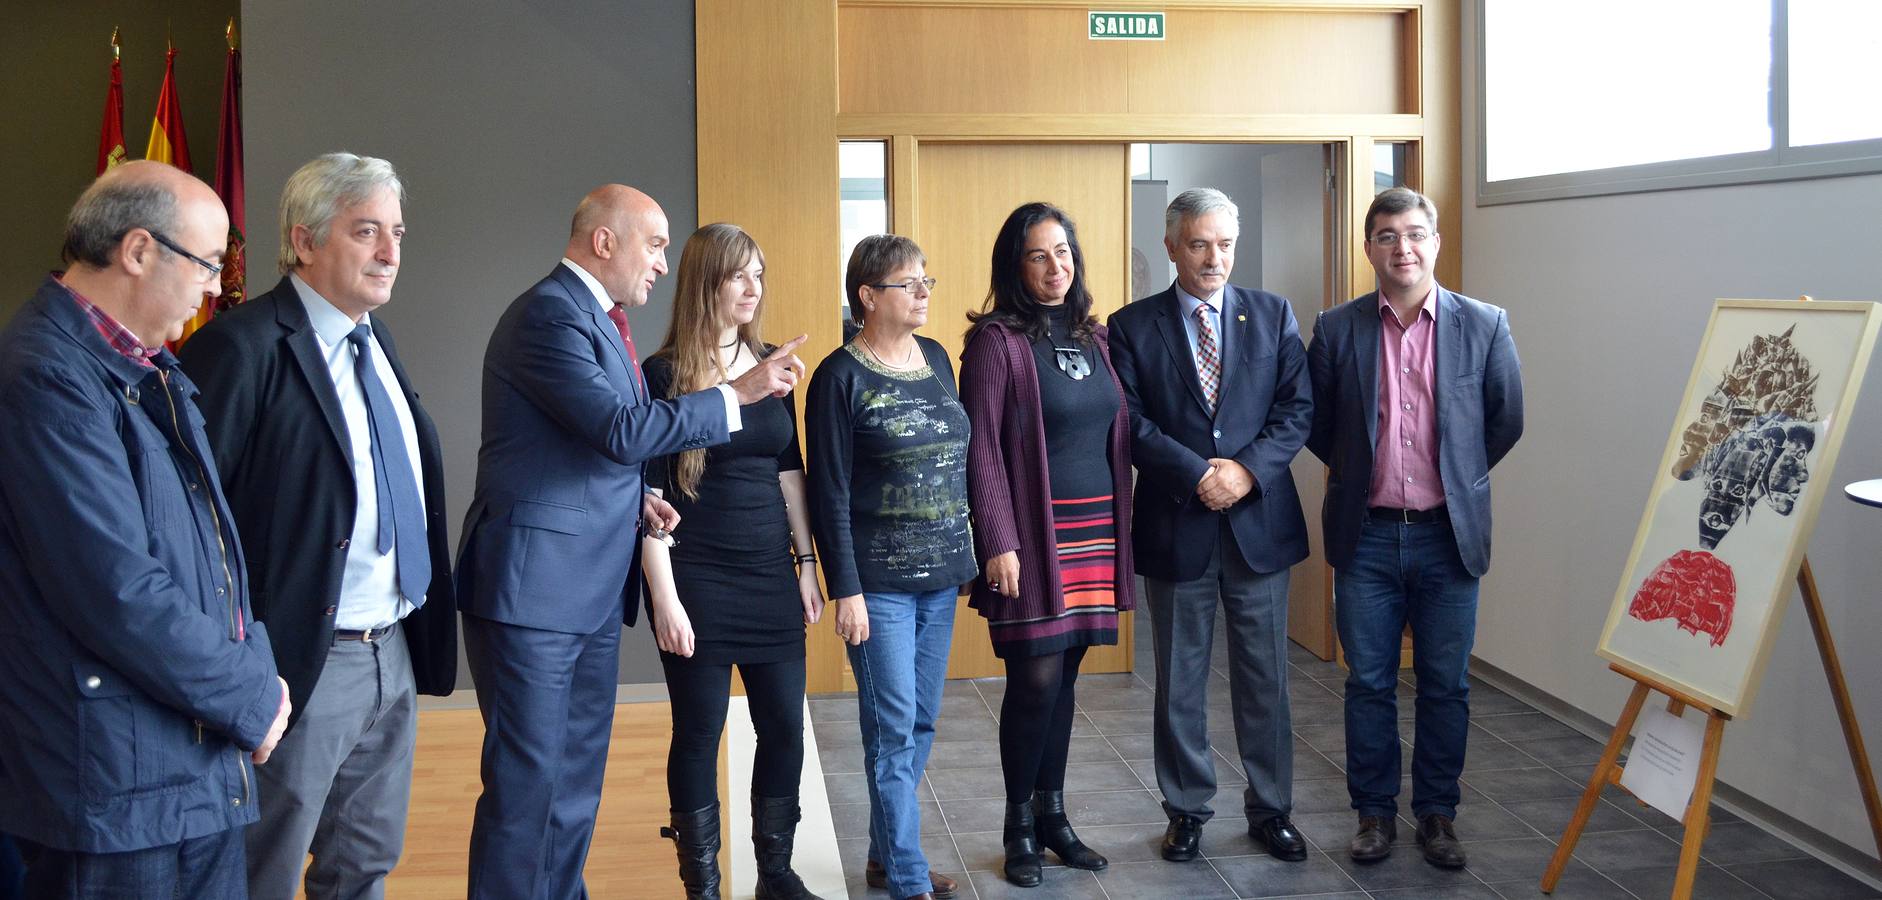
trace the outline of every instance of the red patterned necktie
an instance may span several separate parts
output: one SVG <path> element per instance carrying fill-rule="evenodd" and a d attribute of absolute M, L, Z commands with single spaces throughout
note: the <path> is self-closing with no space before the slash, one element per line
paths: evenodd
<path fill-rule="evenodd" d="M 626 350 L 629 361 L 630 368 L 635 376 L 637 383 L 641 384 L 644 392 L 644 382 L 631 334 L 628 318 L 624 310 L 620 305 L 616 304 L 608 309 L 607 316 L 614 324 L 621 338 Z"/>
<path fill-rule="evenodd" d="M 1203 392 L 1211 411 L 1218 406 L 1221 374 L 1221 363 L 1216 335 L 1209 316 L 1214 310 L 1208 303 L 1200 303 L 1196 310 L 1197 338 L 1197 373 Z"/>

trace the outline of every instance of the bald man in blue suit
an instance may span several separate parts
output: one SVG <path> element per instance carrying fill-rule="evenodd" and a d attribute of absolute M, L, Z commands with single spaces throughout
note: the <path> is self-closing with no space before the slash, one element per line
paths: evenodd
<path fill-rule="evenodd" d="M 643 491 L 643 461 L 671 453 L 723 443 L 739 428 L 738 406 L 790 390 L 803 370 L 794 341 L 730 384 L 670 399 L 647 396 L 624 311 L 645 303 L 656 278 L 667 271 L 668 224 L 658 204 L 632 187 L 608 184 L 586 195 L 575 214 L 565 257 L 552 273 L 515 300 L 500 319 L 486 352 L 483 374 L 483 433 L 476 486 L 459 551 L 459 597 L 467 651 L 486 729 L 482 761 L 483 792 L 477 803 L 470 846 L 469 897 L 509 900 L 558 900 L 588 896 L 581 876 L 597 815 L 616 693 L 621 623 L 634 624 L 640 596 L 638 547 L 642 526 L 671 529 L 679 519 L 669 504 Z"/>

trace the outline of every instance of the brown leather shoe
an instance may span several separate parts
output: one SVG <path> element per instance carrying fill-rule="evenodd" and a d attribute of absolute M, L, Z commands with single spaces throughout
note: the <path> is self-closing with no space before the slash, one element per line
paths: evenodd
<path fill-rule="evenodd" d="M 1358 831 L 1350 843 L 1349 852 L 1355 861 L 1370 862 L 1381 860 L 1390 855 L 1396 834 L 1396 819 L 1391 816 L 1362 816 L 1359 820 Z"/>
<path fill-rule="evenodd" d="M 958 882 L 930 869 L 929 875 L 933 900 L 954 900 L 958 891 Z M 887 890 L 888 885 L 886 870 L 878 861 L 870 860 L 866 862 L 865 881 L 870 888 Z"/>
<path fill-rule="evenodd" d="M 1466 855 L 1455 833 L 1452 818 L 1437 814 L 1420 817 L 1417 832 L 1417 839 L 1426 861 L 1435 866 L 1450 869 L 1463 868 L 1466 864 Z"/>

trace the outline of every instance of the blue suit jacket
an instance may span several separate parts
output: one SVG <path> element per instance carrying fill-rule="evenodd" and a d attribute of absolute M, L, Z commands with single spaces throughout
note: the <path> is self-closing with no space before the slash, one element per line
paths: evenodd
<path fill-rule="evenodd" d="M 580 278 L 561 265 L 515 300 L 500 319 L 486 351 L 482 383 L 482 437 L 476 485 L 459 548 L 457 584 L 461 611 L 498 622 L 574 634 L 595 633 L 612 620 L 635 622 L 639 593 L 639 533 L 644 461 L 670 453 L 722 443 L 729 439 L 723 396 L 713 390 L 669 400 L 650 400 L 614 326 Z"/>
<path fill-rule="evenodd" d="M 1440 288 L 1436 289 L 1438 307 L 1433 398 L 1437 406 L 1439 470 L 1449 516 L 1463 563 L 1471 574 L 1480 578 L 1489 568 L 1492 528 L 1489 472 L 1516 443 L 1523 430 L 1523 408 L 1519 361 L 1504 309 Z M 1378 425 L 1378 366 L 1382 325 L 1375 291 L 1319 315 L 1308 357 L 1317 401 L 1309 447 L 1331 469 L 1322 511 L 1327 561 L 1337 569 L 1352 562 L 1368 503 Z"/>
<path fill-rule="evenodd" d="M 1124 307 L 1108 320 L 1111 357 L 1132 413 L 1132 460 L 1138 472 L 1133 514 L 1133 543 L 1138 573 L 1161 580 L 1184 581 L 1200 577 L 1213 555 L 1222 514 L 1209 510 L 1195 493 L 1212 457 L 1236 459 L 1256 478 L 1256 488 L 1226 512 L 1247 565 L 1263 574 L 1287 568 L 1309 554 L 1305 523 L 1289 465 L 1306 441 L 1314 406 L 1301 338 L 1289 302 L 1276 294 L 1228 285 L 1222 313 L 1225 355 L 1219 407 L 1212 416 L 1205 403 L 1174 287 Z"/>

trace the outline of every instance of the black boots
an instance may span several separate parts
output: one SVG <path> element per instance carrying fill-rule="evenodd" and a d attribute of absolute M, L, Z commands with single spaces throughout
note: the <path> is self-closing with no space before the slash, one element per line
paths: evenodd
<path fill-rule="evenodd" d="M 1015 886 L 1030 887 L 1040 885 L 1042 878 L 1042 867 L 1033 808 L 1029 803 L 1010 803 L 1006 804 L 1003 838 L 1005 857 L 1004 873 L 1007 880 Z"/>
<path fill-rule="evenodd" d="M 798 796 L 767 798 L 754 794 L 752 798 L 753 840 L 758 878 L 755 896 L 759 900 L 821 900 L 808 890 L 801 879 L 791 868 L 795 828 L 801 817 Z"/>
<path fill-rule="evenodd" d="M 685 888 L 687 900 L 720 900 L 721 879 L 717 858 L 721 846 L 719 804 L 715 803 L 689 813 L 671 809 L 672 826 L 660 828 L 660 836 L 675 840 L 681 879 Z"/>
<path fill-rule="evenodd" d="M 1034 795 L 1032 805 L 1037 846 L 1050 849 L 1069 867 L 1095 871 L 1107 868 L 1109 860 L 1081 842 L 1070 825 L 1065 812 L 1063 790 L 1055 791 L 1037 791 Z"/>

